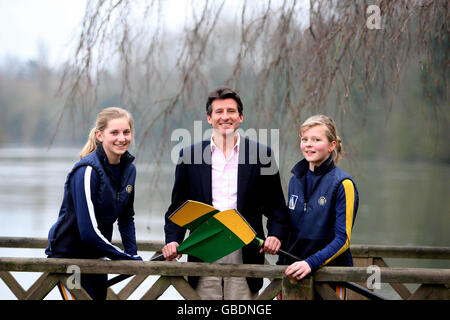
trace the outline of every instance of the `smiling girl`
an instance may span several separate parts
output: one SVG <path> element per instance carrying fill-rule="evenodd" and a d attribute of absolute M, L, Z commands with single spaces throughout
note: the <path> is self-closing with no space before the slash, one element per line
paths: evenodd
<path fill-rule="evenodd" d="M 336 166 L 342 155 L 342 142 L 337 134 L 334 122 L 331 118 L 323 115 L 317 115 L 307 119 L 300 128 L 300 146 L 304 159 L 297 163 L 292 170 L 293 175 L 289 184 L 289 199 L 288 204 L 291 220 L 291 231 L 287 245 L 288 251 L 304 260 L 293 262 L 286 259 L 280 259 L 279 264 L 293 263 L 285 270 L 285 275 L 299 280 L 324 265 L 353 266 L 352 256 L 349 248 L 352 228 L 358 207 L 358 193 L 352 177 Z M 345 296 L 344 288 L 337 287 L 336 291 L 342 300 Z"/>
<path fill-rule="evenodd" d="M 134 220 L 134 189 L 136 174 L 136 169 L 132 162 L 134 158 L 127 150 L 133 138 L 134 129 L 132 116 L 125 110 L 117 107 L 111 107 L 103 110 L 98 114 L 95 126 L 91 131 L 87 142 L 80 154 L 81 161 L 77 162 L 67 177 L 63 200 L 57 221 L 51 228 L 48 236 L 49 244 L 45 252 L 49 258 L 82 258 L 95 259 L 104 257 L 115 260 L 142 260 L 137 254 Z M 93 299 L 106 300 L 107 284 L 107 274 L 81 274 L 81 285 Z M 124 251 L 111 244 L 113 225 L 117 220 Z M 72 296 L 63 283 L 59 283 L 59 288 L 64 299 L 72 299 Z"/>

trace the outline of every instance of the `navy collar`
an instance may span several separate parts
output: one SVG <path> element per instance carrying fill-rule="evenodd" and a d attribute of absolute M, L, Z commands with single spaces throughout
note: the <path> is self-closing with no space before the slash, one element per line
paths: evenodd
<path fill-rule="evenodd" d="M 315 176 L 324 175 L 329 172 L 336 167 L 335 166 L 332 156 L 330 155 L 328 159 L 323 162 L 320 166 L 314 168 L 314 174 Z M 307 159 L 303 159 L 297 163 L 293 168 L 291 171 L 295 176 L 301 177 L 305 176 L 309 168 L 309 162 L 305 160 Z"/>

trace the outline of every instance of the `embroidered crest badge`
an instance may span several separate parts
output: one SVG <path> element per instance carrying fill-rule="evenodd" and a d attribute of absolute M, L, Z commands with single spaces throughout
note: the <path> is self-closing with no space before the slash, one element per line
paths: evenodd
<path fill-rule="evenodd" d="M 297 200 L 298 200 L 298 196 L 296 195 L 291 195 L 289 202 L 289 209 L 293 209 L 292 210 L 295 208 Z"/>
<path fill-rule="evenodd" d="M 325 205 L 327 201 L 325 197 L 323 196 L 322 196 L 318 199 L 318 203 L 320 206 L 324 206 Z"/>
<path fill-rule="evenodd" d="M 133 189 L 133 186 L 131 185 L 127 185 L 126 188 L 126 190 L 130 195 Z"/>

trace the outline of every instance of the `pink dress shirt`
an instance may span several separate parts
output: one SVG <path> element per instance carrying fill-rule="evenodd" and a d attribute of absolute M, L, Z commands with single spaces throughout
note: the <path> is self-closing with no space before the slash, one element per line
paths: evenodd
<path fill-rule="evenodd" d="M 214 142 L 211 136 L 211 146 L 212 156 L 211 160 L 212 166 L 212 203 L 215 208 L 221 211 L 229 209 L 237 209 L 237 188 L 238 166 L 240 135 L 237 133 L 237 141 L 233 148 L 229 159 L 226 159 L 222 150 Z"/>

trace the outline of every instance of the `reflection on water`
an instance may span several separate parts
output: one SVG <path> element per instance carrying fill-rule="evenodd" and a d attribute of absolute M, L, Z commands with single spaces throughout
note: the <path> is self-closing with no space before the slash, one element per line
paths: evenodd
<path fill-rule="evenodd" d="M 450 234 L 447 229 L 450 224 L 450 199 L 449 194 L 450 166 L 444 164 L 422 163 L 400 163 L 381 161 L 363 161 L 351 168 L 344 168 L 356 178 L 360 195 L 360 206 L 353 231 L 352 244 L 415 245 L 450 246 Z M 79 149 L 54 149 L 12 148 L 8 149 L 2 148 L 0 152 L 0 222 L 0 235 L 22 237 L 46 237 L 50 227 L 56 220 L 63 194 L 63 187 L 67 174 L 78 159 Z M 135 207 L 136 234 L 138 240 L 164 240 L 163 217 L 169 203 L 174 174 L 174 165 L 169 163 L 157 168 L 154 165 L 136 162 L 137 172 Z M 406 260 L 398 261 L 388 261 L 392 266 L 431 267 L 450 268 L 448 261 L 420 261 Z M 45 257 L 43 250 L 0 249 L 0 256 L 24 256 Z M 14 298 L 4 284 L 0 280 L 0 299 L 9 299 Z M 116 230 L 114 237 L 118 239 L 119 235 Z M 155 183 L 155 171 L 159 178 Z"/>
<path fill-rule="evenodd" d="M 444 164 L 422 163 L 415 162 L 411 163 L 378 161 L 362 162 L 361 171 L 358 176 L 358 183 L 360 194 L 360 207 L 354 231 L 354 243 L 365 243 L 436 246 L 450 246 L 450 241 L 449 227 L 450 223 L 450 199 L 449 194 L 450 166 Z"/>
<path fill-rule="evenodd" d="M 56 220 L 62 199 L 65 180 L 68 173 L 78 159 L 79 149 L 30 149 L 0 149 L 0 218 L 7 223 L 0 224 L 0 235 L 7 236 L 45 237 L 50 227 Z M 136 195 L 135 203 L 137 235 L 138 239 L 163 239 L 163 216 L 167 208 L 170 197 L 171 183 L 174 169 L 166 165 L 158 169 L 160 175 L 166 175 L 159 179 L 157 191 L 150 183 L 153 177 L 154 167 L 147 164 L 137 163 L 138 173 L 136 184 Z"/>

